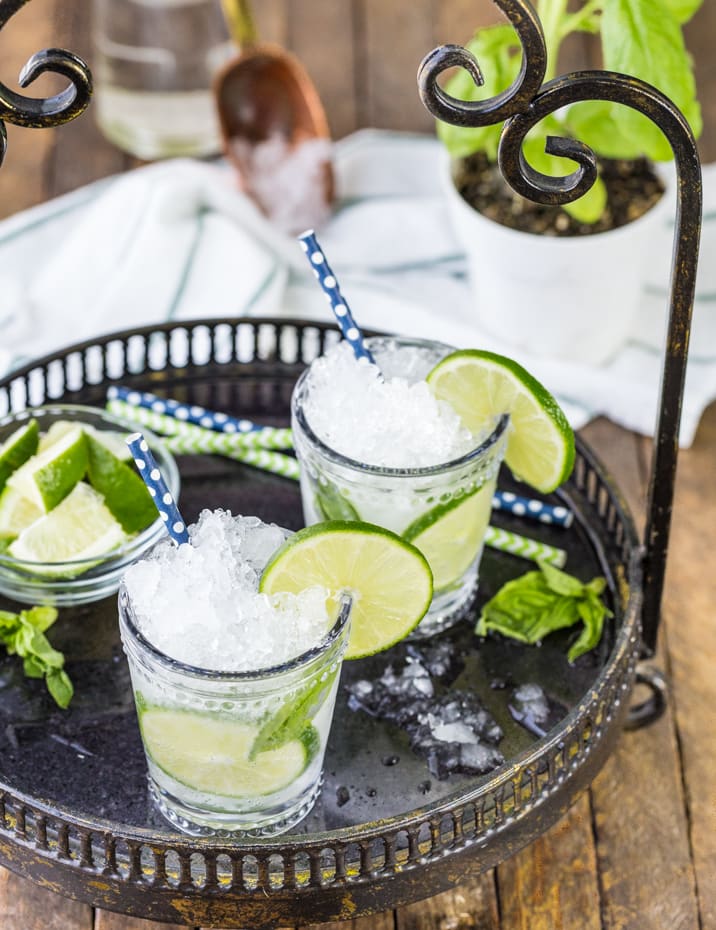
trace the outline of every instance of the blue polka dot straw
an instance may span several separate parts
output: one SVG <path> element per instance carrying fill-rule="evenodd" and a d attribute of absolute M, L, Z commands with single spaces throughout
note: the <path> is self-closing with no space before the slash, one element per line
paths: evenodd
<path fill-rule="evenodd" d="M 148 409 L 160 414 L 166 414 L 179 420 L 195 424 L 211 430 L 230 434 L 256 432 L 261 431 L 264 427 L 244 418 L 235 418 L 223 413 L 211 411 L 201 406 L 184 404 L 175 400 L 157 396 L 149 392 L 139 391 L 121 386 L 110 386 L 106 396 L 110 400 L 121 400 L 132 405 Z"/>
<path fill-rule="evenodd" d="M 298 237 L 309 262 L 330 304 L 343 336 L 349 342 L 357 359 L 364 358 L 375 365 L 375 360 L 365 345 L 361 331 L 356 324 L 349 307 L 341 293 L 337 280 L 326 259 L 313 231 L 309 229 Z"/>
<path fill-rule="evenodd" d="M 176 544 L 189 543 L 190 538 L 184 521 L 169 490 L 151 451 L 142 433 L 138 432 L 127 436 L 126 441 L 138 470 L 147 487 L 157 509 L 165 524 L 169 535 Z"/>
<path fill-rule="evenodd" d="M 558 505 L 554 505 L 538 500 L 525 498 L 506 491 L 496 491 L 492 503 L 493 509 L 503 511 L 547 524 L 555 525 L 567 528 L 572 524 L 573 514 L 568 508 Z"/>

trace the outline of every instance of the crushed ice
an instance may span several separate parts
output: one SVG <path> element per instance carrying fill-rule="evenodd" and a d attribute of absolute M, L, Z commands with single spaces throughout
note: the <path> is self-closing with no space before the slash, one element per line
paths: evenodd
<path fill-rule="evenodd" d="M 505 760 L 497 746 L 503 735 L 502 730 L 474 693 L 456 690 L 437 696 L 428 666 L 445 669 L 445 655 L 422 654 L 416 647 L 412 647 L 405 664 L 399 671 L 390 664 L 377 680 L 360 680 L 347 686 L 349 707 L 395 723 L 408 733 L 412 750 L 424 758 L 432 775 L 441 780 L 452 773 L 483 774 L 502 764 Z"/>
<path fill-rule="evenodd" d="M 230 512 L 203 510 L 197 523 L 189 527 L 191 543 L 176 547 L 168 540 L 154 549 L 150 557 L 131 566 L 124 578 L 139 630 L 159 650 L 178 661 L 214 671 L 241 671 L 261 669 L 283 663 L 301 654 L 321 640 L 331 625 L 326 606 L 327 590 L 313 586 L 296 595 L 282 594 L 271 597 L 257 593 L 260 575 L 271 556 L 287 537 L 285 531 L 274 525 L 265 524 L 254 517 L 233 517 Z"/>
<path fill-rule="evenodd" d="M 393 351 L 408 374 L 404 378 L 389 374 L 398 364 L 390 365 L 390 352 L 386 351 L 375 359 L 380 367 L 356 359 L 348 342 L 339 342 L 311 365 L 305 411 L 309 425 L 327 445 L 344 455 L 371 465 L 398 468 L 428 467 L 450 461 L 466 454 L 476 447 L 478 440 L 463 425 L 459 416 L 447 402 L 436 399 L 424 378 L 432 366 L 425 366 L 424 352 L 410 347 L 399 347 Z"/>

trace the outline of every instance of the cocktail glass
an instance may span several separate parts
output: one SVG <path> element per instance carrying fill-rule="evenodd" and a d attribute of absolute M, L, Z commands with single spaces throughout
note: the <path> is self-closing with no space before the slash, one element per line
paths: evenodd
<path fill-rule="evenodd" d="M 339 601 L 336 621 L 324 638 L 304 653 L 280 665 L 246 672 L 213 672 L 177 661 L 155 648 L 140 631 L 127 589 L 123 582 L 119 595 L 120 631 L 129 666 L 142 739 L 147 759 L 150 791 L 161 812 L 178 828 L 193 835 L 236 833 L 271 835 L 286 831 L 309 812 L 320 790 L 324 755 L 331 723 L 342 659 L 348 640 L 351 599 L 346 595 Z"/>
<path fill-rule="evenodd" d="M 301 487 L 304 518 L 308 525 L 328 519 L 360 520 L 377 524 L 404 536 L 421 550 L 430 564 L 434 578 L 434 596 L 430 609 L 413 635 L 417 638 L 429 637 L 452 625 L 466 615 L 477 593 L 478 571 L 499 468 L 504 455 L 509 418 L 504 416 L 486 425 L 484 435 L 475 439 L 475 447 L 459 458 L 428 467 L 398 468 L 378 466 L 349 458 L 327 445 L 314 431 L 305 411 L 310 392 L 309 371 L 303 373 L 294 389 L 291 406 L 294 442 L 301 469 Z M 441 343 L 406 338 L 378 337 L 365 340 L 385 377 L 401 376 L 412 382 L 422 380 L 439 361 L 456 349 Z"/>

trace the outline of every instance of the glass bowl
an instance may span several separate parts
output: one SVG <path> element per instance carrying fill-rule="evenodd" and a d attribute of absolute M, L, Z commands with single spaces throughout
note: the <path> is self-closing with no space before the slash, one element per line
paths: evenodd
<path fill-rule="evenodd" d="M 126 568 L 155 544 L 166 532 L 164 523 L 157 513 L 157 519 L 143 531 L 104 555 L 82 560 L 48 563 L 32 562 L 15 559 L 6 552 L 0 552 L 0 593 L 22 603 L 64 606 L 88 603 L 116 593 L 120 579 Z M 52 404 L 26 410 L 0 418 L 0 445 L 17 429 L 32 418 L 37 420 L 41 434 L 45 432 L 57 421 L 68 420 L 90 426 L 99 431 L 109 430 L 126 434 L 137 431 L 136 425 L 125 422 L 99 408 L 77 405 Z M 174 499 L 178 498 L 180 483 L 179 472 L 175 460 L 157 437 L 147 431 L 143 431 Z"/>

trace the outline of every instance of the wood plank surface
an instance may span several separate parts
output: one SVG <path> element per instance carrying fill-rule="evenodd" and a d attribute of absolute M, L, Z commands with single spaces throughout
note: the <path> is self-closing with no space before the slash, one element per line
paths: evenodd
<path fill-rule="evenodd" d="M 501 925 L 494 871 L 473 880 L 466 882 L 451 890 L 411 905 L 405 906 L 396 911 L 396 930 L 499 930 Z"/>
<path fill-rule="evenodd" d="M 677 490 L 666 584 L 664 610 L 669 662 L 686 800 L 687 821 L 703 928 L 709 930 L 716 926 L 716 625 L 713 621 L 713 606 L 716 601 L 716 576 L 713 553 L 716 549 L 716 454 L 716 404 L 706 411 L 693 447 L 681 453 L 677 481 Z"/>
<path fill-rule="evenodd" d="M 306 65 L 322 100 L 328 116 L 332 137 L 339 138 L 354 130 L 358 123 L 356 108 L 356 73 L 353 7 L 353 0 L 293 0 L 289 7 L 289 43 L 291 48 Z"/>
<path fill-rule="evenodd" d="M 562 819 L 543 836 L 500 866 L 497 870 L 502 930 L 558 930 L 577 927 L 581 930 L 601 930 L 599 884 L 592 826 L 589 794 L 584 794 Z"/>

